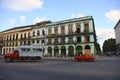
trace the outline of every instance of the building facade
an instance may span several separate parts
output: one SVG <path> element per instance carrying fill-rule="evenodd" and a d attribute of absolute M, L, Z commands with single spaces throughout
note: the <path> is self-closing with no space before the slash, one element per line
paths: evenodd
<path fill-rule="evenodd" d="M 114 28 L 115 32 L 116 42 L 116 51 L 120 52 L 120 20 L 119 20 Z"/>
<path fill-rule="evenodd" d="M 4 42 L 3 43 L 4 45 L 2 49 L 2 54 L 8 53 L 12 53 L 14 49 L 15 48 L 20 45 L 31 45 L 31 27 L 35 26 L 34 25 L 31 25 L 27 26 L 17 27 L 10 29 L 9 29 L 5 31 L 2 32 L 3 36 L 3 40 Z"/>
<path fill-rule="evenodd" d="M 95 45 L 96 41 L 96 35 L 95 30 L 94 21 L 92 16 L 87 16 L 85 17 L 77 18 L 66 20 L 55 22 L 51 23 L 46 25 L 46 34 L 47 32 L 46 39 L 46 50 L 45 48 L 46 55 L 51 56 L 53 56 L 64 55 L 69 57 L 70 56 L 78 55 L 83 54 L 87 54 L 94 55 L 96 53 L 96 49 Z"/>
<path fill-rule="evenodd" d="M 3 43 L 3 35 L 1 31 L 0 33 L 0 56 L 2 53 L 2 47 L 4 46 Z"/>
<path fill-rule="evenodd" d="M 45 42 L 46 28 L 46 24 L 48 24 L 52 22 L 50 21 L 42 21 L 44 22 L 36 23 L 35 27 L 32 27 L 31 36 L 31 45 L 40 45 L 44 47 L 45 50 Z"/>

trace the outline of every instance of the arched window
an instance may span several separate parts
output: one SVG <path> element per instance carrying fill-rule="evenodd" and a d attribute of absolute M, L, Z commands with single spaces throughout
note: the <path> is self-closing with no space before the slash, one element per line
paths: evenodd
<path fill-rule="evenodd" d="M 40 31 L 38 29 L 37 34 L 37 36 L 40 36 Z"/>
<path fill-rule="evenodd" d="M 42 31 L 42 35 L 45 35 L 45 31 L 43 29 Z"/>
<path fill-rule="evenodd" d="M 33 36 L 35 36 L 35 31 L 33 31 Z"/>

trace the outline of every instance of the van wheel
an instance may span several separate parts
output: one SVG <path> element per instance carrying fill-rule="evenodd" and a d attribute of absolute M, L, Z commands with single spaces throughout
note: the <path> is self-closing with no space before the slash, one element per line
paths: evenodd
<path fill-rule="evenodd" d="M 5 61 L 8 63 L 12 62 L 12 59 L 10 57 L 6 57 L 8 58 L 5 58 Z"/>

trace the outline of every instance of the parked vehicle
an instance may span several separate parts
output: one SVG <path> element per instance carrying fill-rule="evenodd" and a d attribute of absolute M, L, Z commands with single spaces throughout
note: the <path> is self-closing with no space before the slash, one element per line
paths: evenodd
<path fill-rule="evenodd" d="M 92 56 L 87 54 L 83 54 L 85 55 L 75 56 L 74 59 L 76 61 L 94 61 L 95 59 L 96 58 Z"/>
<path fill-rule="evenodd" d="M 31 61 L 36 60 L 40 60 L 42 58 L 43 52 L 43 46 L 32 46 L 24 45 L 20 45 L 22 46 L 17 46 L 19 47 L 15 48 L 13 53 L 8 53 L 4 54 L 5 63 L 6 62 L 13 62 L 15 60 L 27 60 Z"/>

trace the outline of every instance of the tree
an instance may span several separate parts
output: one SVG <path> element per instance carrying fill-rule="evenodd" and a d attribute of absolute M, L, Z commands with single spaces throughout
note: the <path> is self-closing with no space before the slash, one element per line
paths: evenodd
<path fill-rule="evenodd" d="M 100 55 L 101 54 L 101 50 L 100 45 L 97 41 L 95 44 L 97 53 L 98 54 Z"/>
<path fill-rule="evenodd" d="M 103 52 L 109 52 L 117 50 L 116 49 L 116 40 L 112 38 L 109 39 L 104 41 L 103 45 L 102 49 L 103 47 Z"/>

